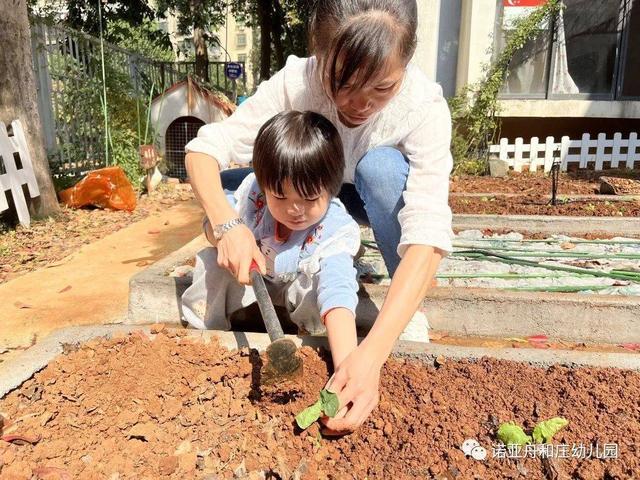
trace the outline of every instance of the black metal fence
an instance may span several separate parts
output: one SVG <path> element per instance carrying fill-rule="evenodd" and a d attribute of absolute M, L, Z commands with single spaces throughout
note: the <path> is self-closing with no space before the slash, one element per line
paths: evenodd
<path fill-rule="evenodd" d="M 111 128 L 105 129 L 105 101 L 104 88 L 106 84 L 106 109 L 108 117 L 107 125 L 127 117 L 138 125 L 138 137 L 140 137 L 140 125 L 146 122 L 146 111 L 149 98 L 194 74 L 195 62 L 158 62 L 108 43 L 74 30 L 58 25 L 49 25 L 34 19 L 32 23 L 32 45 L 38 92 L 38 101 L 46 148 L 52 172 L 55 176 L 77 177 L 92 169 L 103 167 L 113 161 L 114 149 Z M 210 81 L 209 87 L 233 97 L 235 84 L 224 75 L 224 62 L 211 62 L 209 67 Z M 128 138 L 128 144 L 141 140 Z M 239 80 L 246 87 L 246 76 Z"/>

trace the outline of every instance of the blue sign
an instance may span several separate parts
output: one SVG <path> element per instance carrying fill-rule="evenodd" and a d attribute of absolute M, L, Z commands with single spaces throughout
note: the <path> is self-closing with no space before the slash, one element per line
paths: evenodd
<path fill-rule="evenodd" d="M 225 64 L 225 73 L 226 77 L 232 80 L 236 80 L 242 76 L 242 64 L 235 62 L 230 62 Z"/>

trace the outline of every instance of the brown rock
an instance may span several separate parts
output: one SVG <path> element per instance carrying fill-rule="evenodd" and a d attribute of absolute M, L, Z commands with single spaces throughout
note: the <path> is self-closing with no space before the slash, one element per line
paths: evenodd
<path fill-rule="evenodd" d="M 170 475 L 174 473 L 178 466 L 178 457 L 171 455 L 172 456 L 167 456 L 160 459 L 159 464 L 159 473 L 162 475 Z"/>
<path fill-rule="evenodd" d="M 610 195 L 636 195 L 640 194 L 640 180 L 603 176 L 600 179 L 600 193 Z"/>

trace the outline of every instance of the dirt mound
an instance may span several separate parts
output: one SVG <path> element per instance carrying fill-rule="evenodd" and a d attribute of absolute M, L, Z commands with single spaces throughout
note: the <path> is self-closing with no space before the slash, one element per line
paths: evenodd
<path fill-rule="evenodd" d="M 208 344 L 163 330 L 153 340 L 141 333 L 109 340 L 94 340 L 64 354 L 0 402 L 4 423 L 4 440 L 0 442 L 0 477 L 56 479 L 129 478 L 330 478 L 441 479 L 546 478 L 540 458 L 516 460 L 493 458 L 492 452 L 498 423 L 513 420 L 530 430 L 537 421 L 560 415 L 569 419 L 569 426 L 554 437 L 554 443 L 591 445 L 618 444 L 617 459 L 558 459 L 558 468 L 568 476 L 581 479 L 632 478 L 640 471 L 640 454 L 637 439 L 640 435 L 640 373 L 608 369 L 537 368 L 512 362 L 484 360 L 475 363 L 438 360 L 438 367 L 411 360 L 392 359 L 386 365 L 382 380 L 381 404 L 359 432 L 333 441 L 320 436 L 317 425 L 302 433 L 294 424 L 294 415 L 314 401 L 329 376 L 324 354 L 306 347 L 301 350 L 305 365 L 305 376 L 278 389 L 259 387 L 260 355 L 251 350 L 229 351 L 212 342 Z M 467 458 L 460 448 L 465 438 L 476 438 L 490 453 L 484 462 Z"/>

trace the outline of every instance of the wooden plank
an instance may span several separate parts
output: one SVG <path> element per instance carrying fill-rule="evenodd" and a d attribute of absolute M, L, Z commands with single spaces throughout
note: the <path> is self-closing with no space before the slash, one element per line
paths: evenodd
<path fill-rule="evenodd" d="M 611 168 L 619 168 L 619 162 L 626 159 L 625 155 L 620 154 L 620 149 L 623 145 L 622 140 L 622 134 L 619 132 L 615 132 L 613 139 L 613 143 L 611 157 Z"/>
<path fill-rule="evenodd" d="M 580 156 L 580 161 L 579 168 L 587 168 L 589 150 L 590 144 L 590 134 L 585 132 L 582 136 Z M 564 139 L 566 137 L 563 137 L 563 141 Z"/>
<path fill-rule="evenodd" d="M 32 160 L 30 156 L 25 134 L 22 126 L 20 120 L 16 120 L 11 123 L 14 135 L 13 140 L 15 150 L 19 153 L 23 168 L 20 172 L 24 178 L 23 184 L 27 184 L 31 199 L 40 195 L 39 189 L 35 175 Z"/>
<path fill-rule="evenodd" d="M 560 155 L 561 171 L 567 171 L 567 163 L 568 165 L 567 159 L 570 140 L 568 136 L 563 136 L 561 140 Z"/>
<path fill-rule="evenodd" d="M 522 171 L 523 159 L 522 153 L 523 149 L 523 138 L 518 136 L 515 140 L 514 157 L 514 169 L 517 173 Z"/>
<path fill-rule="evenodd" d="M 544 166 L 544 171 L 547 172 L 551 171 L 551 168 L 553 164 L 554 158 L 554 153 L 556 149 L 556 145 L 553 136 L 547 136 L 544 147 L 545 147 Z"/>
<path fill-rule="evenodd" d="M 508 152 L 508 139 L 506 138 L 501 138 L 500 143 L 499 157 L 501 161 L 502 160 L 508 161 L 509 160 L 507 150 Z M 513 166 L 512 162 L 510 166 Z"/>
<path fill-rule="evenodd" d="M 529 149 L 530 153 L 529 158 L 530 167 L 530 171 L 536 172 L 539 164 L 538 159 L 539 140 L 538 137 L 532 137 L 530 143 Z"/>
<path fill-rule="evenodd" d="M 20 223 L 27 228 L 30 224 L 30 217 L 27 204 L 23 194 L 22 185 L 18 179 L 18 172 L 14 157 L 15 148 L 13 143 L 10 139 L 5 124 L 0 121 L 0 155 L 3 158 L 6 172 L 9 182 L 9 190 L 12 195 L 13 201 Z M 4 185 L 2 195 L 6 195 Z"/>
<path fill-rule="evenodd" d="M 638 141 L 638 136 L 637 132 L 633 132 L 629 134 L 628 146 L 628 150 L 626 164 L 627 169 L 633 169 L 635 161 L 640 161 L 640 153 L 637 149 L 640 144 Z"/>
<path fill-rule="evenodd" d="M 603 168 L 603 163 L 606 159 L 607 155 L 605 153 L 605 148 L 607 145 L 606 134 L 601 132 L 598 136 L 596 153 L 595 170 L 600 172 Z"/>

